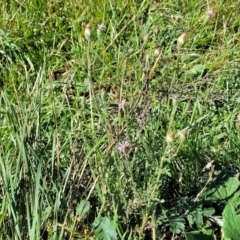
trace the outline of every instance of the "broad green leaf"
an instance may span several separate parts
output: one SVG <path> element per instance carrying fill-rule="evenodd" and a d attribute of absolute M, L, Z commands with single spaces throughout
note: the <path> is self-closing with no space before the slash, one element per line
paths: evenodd
<path fill-rule="evenodd" d="M 220 200 L 224 200 L 228 198 L 230 198 L 229 200 L 233 197 L 239 187 L 239 182 L 238 178 L 226 172 L 221 172 L 212 182 L 209 186 L 208 188 L 203 195 L 204 197 L 205 195 L 206 200 L 215 201 Z"/>
<path fill-rule="evenodd" d="M 195 214 L 194 215 L 196 224 L 198 225 L 202 225 L 203 223 L 202 208 L 196 208 Z"/>
<path fill-rule="evenodd" d="M 192 210 L 191 209 L 191 213 L 190 211 L 187 217 L 188 220 L 190 225 L 193 225 L 194 223 L 198 225 L 199 226 L 201 226 L 203 223 L 203 216 L 202 207 L 201 205 L 196 207 Z"/>
<path fill-rule="evenodd" d="M 187 218 L 190 226 L 191 228 L 194 223 L 193 217 L 190 213 L 188 216 L 187 214 Z"/>
<path fill-rule="evenodd" d="M 173 216 L 169 217 L 170 230 L 174 233 L 177 234 L 182 233 L 180 232 L 184 231 L 185 227 L 185 220 L 183 218 L 174 216 Z"/>
<path fill-rule="evenodd" d="M 234 204 L 235 207 L 240 205 L 240 192 L 238 192 L 240 191 L 236 192 L 232 198 L 227 202 L 230 203 Z"/>
<path fill-rule="evenodd" d="M 214 240 L 216 239 L 215 235 L 211 235 L 204 233 L 201 231 L 194 231 L 186 233 L 186 240 L 204 240 L 202 239 L 207 240 Z"/>
<path fill-rule="evenodd" d="M 85 217 L 85 216 L 88 212 L 90 209 L 90 203 L 89 201 L 81 200 L 81 202 L 77 205 L 76 210 L 76 214 L 82 216 L 80 217 Z"/>
<path fill-rule="evenodd" d="M 222 230 L 224 237 L 224 238 L 228 238 L 234 240 L 240 239 L 240 215 L 237 215 L 235 211 L 234 206 L 233 204 L 229 203 L 225 208 L 223 212 L 223 226 Z"/>
<path fill-rule="evenodd" d="M 96 218 L 92 225 L 95 230 L 95 233 L 98 240 L 117 240 L 117 236 L 116 231 L 115 231 L 109 218 L 105 217 L 101 218 Z"/>
<path fill-rule="evenodd" d="M 198 64 L 196 65 L 186 73 L 186 77 L 189 78 L 191 78 L 196 77 L 200 75 L 204 72 L 205 68 L 205 66 L 201 64 Z"/>
<path fill-rule="evenodd" d="M 215 209 L 212 207 L 208 208 L 204 208 L 202 214 L 205 216 L 211 216 L 215 213 Z"/>

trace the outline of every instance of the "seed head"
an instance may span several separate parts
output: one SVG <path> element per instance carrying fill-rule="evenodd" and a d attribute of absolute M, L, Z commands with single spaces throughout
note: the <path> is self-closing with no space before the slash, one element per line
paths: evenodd
<path fill-rule="evenodd" d="M 103 23 L 98 25 L 98 30 L 102 32 L 106 30 L 106 25 Z"/>
<path fill-rule="evenodd" d="M 178 41 L 177 39 L 179 45 L 184 45 L 187 39 L 187 34 L 188 33 L 184 32 L 178 37 Z"/>
<path fill-rule="evenodd" d="M 207 170 L 212 170 L 210 169 L 214 167 L 213 162 L 215 161 L 211 160 L 213 161 L 208 162 L 204 167 L 201 172 L 203 172 Z"/>
<path fill-rule="evenodd" d="M 106 29 L 106 25 L 102 23 L 103 24 L 99 24 L 97 30 L 97 34 L 99 38 Z"/>

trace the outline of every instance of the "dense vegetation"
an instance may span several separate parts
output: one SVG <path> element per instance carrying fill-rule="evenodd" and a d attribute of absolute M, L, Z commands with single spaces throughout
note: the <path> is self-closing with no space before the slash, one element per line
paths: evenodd
<path fill-rule="evenodd" d="M 130 239 L 240 239 L 240 229 L 239 204 L 240 186 L 238 173 L 240 148 L 239 132 L 240 128 L 240 53 L 240 12 L 239 3 L 234 0 L 199 1 L 195 0 L 178 1 L 124 0 L 120 1 L 106 0 L 49 0 L 3 0 L 0 9 L 0 227 L 0 239 L 97 239 L 101 240 Z"/>

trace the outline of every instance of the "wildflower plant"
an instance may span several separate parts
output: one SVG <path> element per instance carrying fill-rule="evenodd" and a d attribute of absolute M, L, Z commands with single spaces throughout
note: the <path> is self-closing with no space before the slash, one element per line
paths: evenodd
<path fill-rule="evenodd" d="M 101 240 L 130 239 L 191 239 L 198 234 L 200 239 L 216 238 L 215 231 L 223 238 L 234 238 L 238 232 L 239 218 L 236 206 L 239 201 L 239 182 L 238 175 L 240 147 L 239 132 L 240 121 L 239 112 L 239 36 L 238 2 L 234 0 L 209 2 L 209 7 L 205 2 L 194 0 L 189 4 L 182 4 L 172 0 L 154 1 L 105 1 L 103 5 L 92 1 L 82 1 L 78 5 L 75 0 L 51 1 L 11 1 L 3 0 L 0 11 L 0 209 L 0 239 L 97 239 Z"/>
<path fill-rule="evenodd" d="M 121 143 L 120 141 L 118 148 L 117 148 L 120 154 L 121 153 L 125 153 L 127 148 L 131 145 L 130 144 L 128 141 L 122 141 Z"/>
<path fill-rule="evenodd" d="M 126 100 L 124 99 L 123 99 L 119 102 L 118 106 L 119 110 L 124 110 L 125 104 L 126 104 Z"/>

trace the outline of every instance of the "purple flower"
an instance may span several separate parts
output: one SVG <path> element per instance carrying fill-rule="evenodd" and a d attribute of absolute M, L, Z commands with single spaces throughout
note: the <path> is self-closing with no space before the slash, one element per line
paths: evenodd
<path fill-rule="evenodd" d="M 128 141 L 121 141 L 123 142 L 119 143 L 118 150 L 120 153 L 124 153 L 126 148 L 131 145 L 130 144 Z"/>
<path fill-rule="evenodd" d="M 122 109 L 123 111 L 126 101 L 124 98 L 118 105 L 119 109 L 121 110 Z"/>
<path fill-rule="evenodd" d="M 172 94 L 171 99 L 174 100 L 178 100 L 176 99 L 180 96 L 177 94 Z"/>
<path fill-rule="evenodd" d="M 207 15 L 209 18 L 213 16 L 214 13 L 212 9 L 210 9 L 207 11 Z"/>

